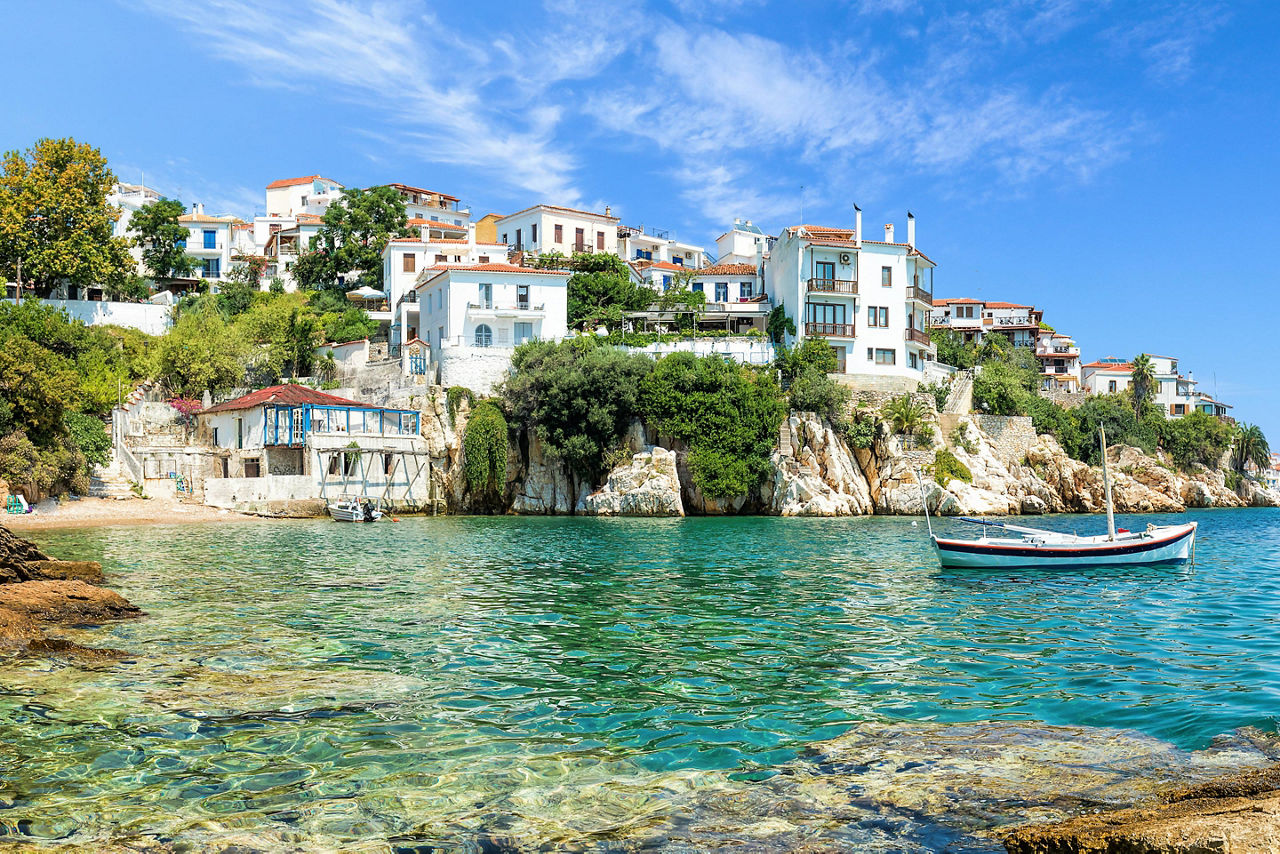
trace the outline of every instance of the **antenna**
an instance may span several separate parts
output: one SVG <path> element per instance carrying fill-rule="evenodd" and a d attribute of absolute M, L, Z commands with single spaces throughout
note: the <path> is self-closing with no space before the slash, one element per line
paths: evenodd
<path fill-rule="evenodd" d="M 802 225 L 805 221 L 805 202 L 804 195 L 805 185 L 800 185 L 800 198 L 801 216 L 800 218 Z"/>

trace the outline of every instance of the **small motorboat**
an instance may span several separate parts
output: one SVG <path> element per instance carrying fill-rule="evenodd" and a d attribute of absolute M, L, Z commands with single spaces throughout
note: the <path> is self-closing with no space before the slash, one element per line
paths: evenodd
<path fill-rule="evenodd" d="M 917 471 L 929 534 L 941 565 L 948 568 L 1067 568 L 1104 565 L 1144 566 L 1162 564 L 1179 564 L 1193 558 L 1197 522 L 1163 526 L 1151 525 L 1139 532 L 1115 528 L 1110 481 L 1107 469 L 1105 435 L 1099 427 L 1108 530 L 1106 534 L 1083 536 L 978 519 L 960 517 L 960 521 L 983 525 L 982 536 L 977 540 L 945 539 L 933 534 L 922 475 Z"/>
<path fill-rule="evenodd" d="M 336 502 L 328 504 L 328 510 L 331 516 L 335 521 L 346 522 L 374 522 L 382 518 L 382 511 L 376 510 L 371 499 L 352 496 L 342 496 Z"/>

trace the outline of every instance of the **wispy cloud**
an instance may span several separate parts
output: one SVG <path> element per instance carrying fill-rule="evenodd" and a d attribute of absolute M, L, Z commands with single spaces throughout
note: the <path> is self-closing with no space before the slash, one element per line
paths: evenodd
<path fill-rule="evenodd" d="M 1229 18 L 1229 9 L 1219 2 L 1176 2 L 1169 4 L 1153 4 L 1146 19 L 1109 28 L 1105 34 L 1119 51 L 1136 53 L 1146 64 L 1148 74 L 1159 83 L 1184 83 L 1193 73 L 1197 51 Z"/>

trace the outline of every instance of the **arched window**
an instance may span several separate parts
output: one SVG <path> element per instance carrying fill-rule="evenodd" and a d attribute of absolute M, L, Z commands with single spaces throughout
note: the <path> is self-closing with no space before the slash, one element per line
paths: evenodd
<path fill-rule="evenodd" d="M 491 347 L 493 342 L 492 329 L 486 324 L 479 324 L 475 330 L 475 345 L 478 347 Z"/>

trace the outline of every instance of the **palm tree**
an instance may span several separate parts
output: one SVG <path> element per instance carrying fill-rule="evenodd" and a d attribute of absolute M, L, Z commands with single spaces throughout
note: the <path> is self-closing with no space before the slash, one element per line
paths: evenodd
<path fill-rule="evenodd" d="M 1156 378 L 1153 364 L 1149 355 L 1142 353 L 1135 357 L 1132 362 L 1132 372 L 1131 376 L 1135 411 L 1140 417 L 1144 404 L 1151 398 L 1156 382 Z"/>
<path fill-rule="evenodd" d="M 1252 463 L 1258 471 L 1263 471 L 1270 463 L 1270 452 L 1269 445 L 1260 427 L 1256 425 L 1241 423 L 1237 430 L 1233 446 L 1233 465 L 1239 473 L 1244 474 L 1247 465 Z"/>
<path fill-rule="evenodd" d="M 894 432 L 911 435 L 917 432 L 924 422 L 927 411 L 925 406 L 906 393 L 901 396 L 893 399 L 885 406 L 884 411 L 890 421 Z"/>

